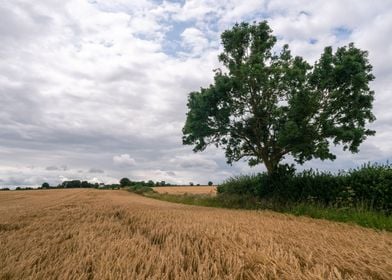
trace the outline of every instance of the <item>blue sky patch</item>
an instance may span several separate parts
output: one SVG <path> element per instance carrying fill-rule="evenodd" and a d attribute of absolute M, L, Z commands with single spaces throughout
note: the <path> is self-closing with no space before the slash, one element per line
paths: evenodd
<path fill-rule="evenodd" d="M 339 26 L 341 27 L 334 28 L 333 31 L 333 35 L 339 40 L 344 40 L 348 38 L 349 38 L 352 33 L 352 30 L 344 26 Z"/>
<path fill-rule="evenodd" d="M 163 43 L 163 52 L 164 52 L 169 55 L 173 56 L 177 56 L 177 52 L 184 51 L 186 51 L 181 44 L 182 40 L 181 35 L 187 27 L 188 28 L 194 26 L 194 21 L 189 21 L 175 22 L 173 21 L 169 23 L 171 24 L 165 23 L 171 26 L 170 30 L 166 32 L 165 36 L 165 40 Z"/>

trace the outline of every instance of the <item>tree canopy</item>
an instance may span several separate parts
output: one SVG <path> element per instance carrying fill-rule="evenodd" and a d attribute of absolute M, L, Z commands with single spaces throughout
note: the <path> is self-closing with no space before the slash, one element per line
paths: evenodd
<path fill-rule="evenodd" d="M 223 51 L 218 57 L 224 68 L 215 69 L 214 83 L 208 87 L 189 94 L 187 119 L 183 129 L 183 144 L 194 145 L 195 152 L 204 150 L 211 143 L 224 149 L 228 163 L 245 158 L 251 166 L 264 163 L 269 173 L 273 173 L 279 166 L 285 156 L 290 155 L 300 164 L 314 158 L 334 160 L 336 156 L 331 151 L 331 144 L 342 145 L 343 149 L 355 153 L 367 136 L 374 135 L 375 131 L 366 128 L 367 124 L 375 120 L 372 110 L 374 93 L 369 87 L 369 82 L 373 80 L 372 67 L 368 61 L 368 53 L 355 47 L 353 43 L 339 48 L 334 52 L 332 47 L 326 47 L 320 58 L 312 66 L 301 57 L 292 55 L 288 45 L 284 45 L 279 52 L 275 50 L 277 40 L 266 21 L 258 23 L 241 23 L 222 33 L 221 37 Z"/>
<path fill-rule="evenodd" d="M 131 185 L 131 181 L 127 178 L 122 178 L 120 181 L 121 188 L 122 187 L 130 186 Z"/>

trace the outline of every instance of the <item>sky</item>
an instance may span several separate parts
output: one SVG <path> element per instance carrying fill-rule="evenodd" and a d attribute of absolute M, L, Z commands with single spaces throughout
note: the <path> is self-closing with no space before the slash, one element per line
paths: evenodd
<path fill-rule="evenodd" d="M 325 46 L 339 47 L 354 42 L 357 47 L 369 51 L 369 59 L 376 79 L 370 84 L 375 93 L 374 111 L 377 120 L 369 126 L 378 132 L 362 144 L 358 154 L 344 153 L 340 147 L 333 147 L 338 157 L 334 162 L 313 160 L 300 167 L 334 171 L 356 167 L 367 162 L 385 162 L 392 159 L 392 25 L 392 1 L 353 1 L 249 0 L 187 0 L 177 1 L 143 0 L 134 1 L 118 0 L 65 0 L 15 1 L 0 0 L 0 186 L 37 186 L 45 182 L 55 185 L 69 179 L 79 179 L 93 182 L 116 183 L 124 176 L 134 180 L 151 180 L 183 184 L 191 182 L 205 184 L 209 181 L 219 183 L 233 175 L 259 172 L 265 170 L 262 165 L 251 168 L 243 161 L 228 166 L 221 150 L 210 148 L 200 153 L 192 153 L 192 146 L 182 146 L 182 130 L 186 117 L 188 93 L 209 85 L 213 78 L 213 69 L 220 67 L 217 57 L 221 50 L 220 34 L 238 22 L 267 20 L 278 39 L 277 46 L 288 43 L 293 54 L 302 56 L 311 63 L 318 59 Z"/>

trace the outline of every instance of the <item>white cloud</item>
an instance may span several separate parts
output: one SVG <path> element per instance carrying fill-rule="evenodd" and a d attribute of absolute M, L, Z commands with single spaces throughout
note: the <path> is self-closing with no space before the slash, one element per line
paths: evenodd
<path fill-rule="evenodd" d="M 169 162 L 174 164 L 181 168 L 188 169 L 194 169 L 215 170 L 218 166 L 216 162 L 212 159 L 210 159 L 206 158 L 199 154 L 190 154 L 186 155 L 182 155 L 176 156 L 169 161 Z"/>
<path fill-rule="evenodd" d="M 59 177 L 92 179 L 88 171 L 92 166 L 105 172 L 94 176 L 112 183 L 124 176 L 146 179 L 150 176 L 185 183 L 203 178 L 217 182 L 230 174 L 263 168 L 249 169 L 241 162 L 231 167 L 226 165 L 221 151 L 210 150 L 194 155 L 190 148 L 181 145 L 181 131 L 186 115 L 187 94 L 211 83 L 213 76 L 212 69 L 219 67 L 217 56 L 220 50 L 219 37 L 222 31 L 243 20 L 250 21 L 267 19 L 279 40 L 278 44 L 289 43 L 293 54 L 303 56 L 310 61 L 317 59 L 325 45 L 339 46 L 354 41 L 358 47 L 368 50 L 376 78 L 371 87 L 376 91 L 375 112 L 377 120 L 371 127 L 377 130 L 377 135 L 368 139 L 361 152 L 360 160 L 383 160 L 391 158 L 392 117 L 390 113 L 392 84 L 392 56 L 391 39 L 387 35 L 392 32 L 392 1 L 346 1 L 343 9 L 341 1 L 276 0 L 272 1 L 252 0 L 248 1 L 186 0 L 184 4 L 167 1 L 84 1 L 74 0 L 64 1 L 44 0 L 38 1 L 0 1 L 0 135 L 0 183 L 38 184 L 41 179 L 59 183 Z M 355 155 L 339 152 L 337 161 L 320 163 L 321 167 L 327 169 L 337 166 L 354 167 L 358 159 Z M 345 27 L 350 33 L 340 37 L 334 30 Z M 181 42 L 169 51 L 164 47 L 174 41 Z M 35 169 L 27 168 L 35 164 Z"/>
<path fill-rule="evenodd" d="M 133 158 L 131 158 L 129 154 L 121 154 L 123 155 L 114 156 L 113 159 L 114 164 L 122 166 L 133 166 L 137 163 L 136 162 Z"/>
<path fill-rule="evenodd" d="M 89 168 L 91 169 L 87 172 L 92 173 L 104 173 L 104 170 L 97 168 Z"/>
<path fill-rule="evenodd" d="M 192 56 L 197 56 L 201 55 L 204 50 L 208 47 L 209 43 L 208 39 L 205 36 L 202 31 L 196 28 L 192 27 L 193 28 L 186 28 L 181 34 L 183 46 L 190 48 L 190 52 Z"/>

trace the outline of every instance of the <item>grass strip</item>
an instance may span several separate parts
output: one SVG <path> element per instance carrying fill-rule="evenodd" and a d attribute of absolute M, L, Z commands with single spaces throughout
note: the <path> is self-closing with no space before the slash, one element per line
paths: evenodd
<path fill-rule="evenodd" d="M 318 219 L 323 219 L 340 222 L 356 224 L 365 227 L 380 230 L 392 231 L 392 216 L 379 212 L 368 210 L 361 208 L 333 208 L 307 203 L 281 203 L 271 200 L 258 200 L 254 198 L 231 195 L 220 195 L 216 196 L 187 194 L 181 195 L 165 194 L 161 194 L 154 192 L 145 192 L 144 196 L 161 200 L 177 203 L 192 205 L 223 208 L 240 209 L 270 210 L 282 213 L 291 214 L 297 216 L 305 216 Z"/>

